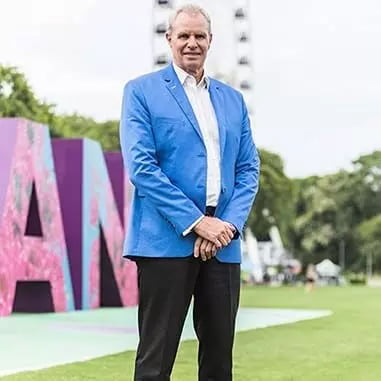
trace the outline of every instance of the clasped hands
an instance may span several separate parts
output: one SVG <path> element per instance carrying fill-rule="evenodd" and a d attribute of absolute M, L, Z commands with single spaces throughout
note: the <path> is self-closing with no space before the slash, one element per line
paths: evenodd
<path fill-rule="evenodd" d="M 218 250 L 229 245 L 234 236 L 236 230 L 234 226 L 227 222 L 223 221 L 216 217 L 205 216 L 194 228 L 193 230 L 198 236 L 195 242 L 194 249 L 194 257 L 198 258 L 199 256 L 204 261 L 208 260 L 215 256 Z"/>

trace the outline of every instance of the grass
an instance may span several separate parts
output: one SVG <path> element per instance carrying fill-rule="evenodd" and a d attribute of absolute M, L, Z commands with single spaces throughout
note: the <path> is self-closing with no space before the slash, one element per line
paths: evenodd
<path fill-rule="evenodd" d="M 320 288 L 309 294 L 305 294 L 303 288 L 246 288 L 242 291 L 241 306 L 252 307 L 266 307 L 316 309 L 330 309 L 335 313 L 328 317 L 269 328 L 237 333 L 235 345 L 235 358 L 234 381 L 271 381 L 275 380 L 290 381 L 381 381 L 381 289 L 371 289 L 364 287 Z M 134 352 L 126 352 L 121 354 L 105 357 L 90 361 L 57 367 L 35 372 L 29 372 L 2 378 L 11 381 L 37 381 L 132 380 Z M 197 347 L 195 341 L 181 343 L 172 378 L 175 381 L 197 381 L 196 355 Z"/>

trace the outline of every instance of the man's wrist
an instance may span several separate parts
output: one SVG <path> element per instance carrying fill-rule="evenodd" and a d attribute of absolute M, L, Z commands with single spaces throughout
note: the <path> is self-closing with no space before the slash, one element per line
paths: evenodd
<path fill-rule="evenodd" d="M 183 231 L 182 235 L 185 236 L 189 234 L 190 232 L 194 231 L 194 229 L 201 221 L 204 217 L 203 215 L 201 216 L 196 220 L 184 231 Z"/>

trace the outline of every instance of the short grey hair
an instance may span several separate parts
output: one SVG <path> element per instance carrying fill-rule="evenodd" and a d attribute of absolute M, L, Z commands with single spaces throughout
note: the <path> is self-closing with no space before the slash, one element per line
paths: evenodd
<path fill-rule="evenodd" d="M 208 26 L 208 31 L 210 35 L 211 33 L 211 20 L 209 15 L 204 9 L 197 5 L 193 4 L 187 4 L 175 10 L 174 13 L 170 15 L 168 25 L 167 33 L 171 33 L 173 28 L 173 25 L 178 15 L 183 12 L 189 15 L 193 15 L 200 14 L 206 19 Z"/>

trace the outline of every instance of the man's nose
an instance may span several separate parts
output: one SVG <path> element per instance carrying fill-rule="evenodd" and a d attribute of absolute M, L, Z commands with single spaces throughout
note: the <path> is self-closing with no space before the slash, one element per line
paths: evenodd
<path fill-rule="evenodd" d="M 197 41 L 195 37 L 194 36 L 190 36 L 188 40 L 188 44 L 187 44 L 189 48 L 193 49 L 197 48 Z"/>

